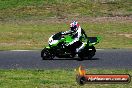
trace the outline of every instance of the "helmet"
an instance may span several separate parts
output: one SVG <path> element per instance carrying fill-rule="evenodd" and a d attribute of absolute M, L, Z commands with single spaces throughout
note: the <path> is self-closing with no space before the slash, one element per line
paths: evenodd
<path fill-rule="evenodd" d="M 70 23 L 70 27 L 72 31 L 76 31 L 78 29 L 79 25 L 77 21 L 74 21 Z"/>

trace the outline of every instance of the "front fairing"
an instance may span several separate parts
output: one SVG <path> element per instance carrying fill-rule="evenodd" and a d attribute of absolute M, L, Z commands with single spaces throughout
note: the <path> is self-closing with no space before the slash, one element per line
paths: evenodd
<path fill-rule="evenodd" d="M 49 39 L 49 41 L 48 42 L 50 46 L 56 46 L 59 42 L 59 40 L 54 40 L 53 37 L 55 35 L 52 35 Z"/>
<path fill-rule="evenodd" d="M 51 48 L 53 46 L 57 46 L 58 43 L 64 40 L 64 38 L 62 38 L 62 35 L 60 31 L 59 33 L 57 33 L 55 34 L 50 37 L 48 42 Z"/>

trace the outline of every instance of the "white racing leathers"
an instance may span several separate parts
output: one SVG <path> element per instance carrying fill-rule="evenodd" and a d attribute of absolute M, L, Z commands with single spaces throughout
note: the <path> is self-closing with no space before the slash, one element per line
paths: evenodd
<path fill-rule="evenodd" d="M 74 40 L 67 45 L 68 46 L 73 44 L 78 41 L 80 41 L 80 39 L 84 38 L 83 39 L 83 41 L 81 40 L 82 41 L 82 45 L 78 48 L 77 47 L 76 52 L 78 52 L 82 49 L 84 48 L 87 43 L 87 37 L 84 31 L 80 26 L 77 30 L 78 31 L 72 31 L 70 30 L 63 33 L 66 34 L 72 33 L 73 34 Z"/>

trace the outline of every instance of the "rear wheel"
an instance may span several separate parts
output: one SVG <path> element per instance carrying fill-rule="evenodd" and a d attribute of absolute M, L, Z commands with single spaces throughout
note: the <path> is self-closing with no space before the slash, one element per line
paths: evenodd
<path fill-rule="evenodd" d="M 80 61 L 84 60 L 84 53 L 83 52 L 79 52 L 78 55 L 79 56 L 78 61 Z"/>
<path fill-rule="evenodd" d="M 82 50 L 80 50 L 82 51 L 78 53 L 78 56 L 81 57 L 77 60 L 81 61 L 84 60 L 85 57 L 89 59 L 93 59 L 92 58 L 95 54 L 96 50 L 94 46 L 91 46 L 89 47 Z"/>
<path fill-rule="evenodd" d="M 92 58 L 95 54 L 96 50 L 94 46 L 90 46 L 89 50 L 88 59 L 92 59 Z"/>
<path fill-rule="evenodd" d="M 48 50 L 50 49 L 44 48 L 41 52 L 42 61 L 43 60 L 50 60 L 54 58 L 54 55 Z"/>

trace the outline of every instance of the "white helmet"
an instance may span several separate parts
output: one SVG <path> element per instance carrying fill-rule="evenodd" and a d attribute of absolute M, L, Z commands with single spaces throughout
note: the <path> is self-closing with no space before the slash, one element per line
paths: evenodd
<path fill-rule="evenodd" d="M 74 21 L 70 23 L 70 27 L 72 31 L 76 31 L 80 25 L 79 25 L 77 21 Z"/>

